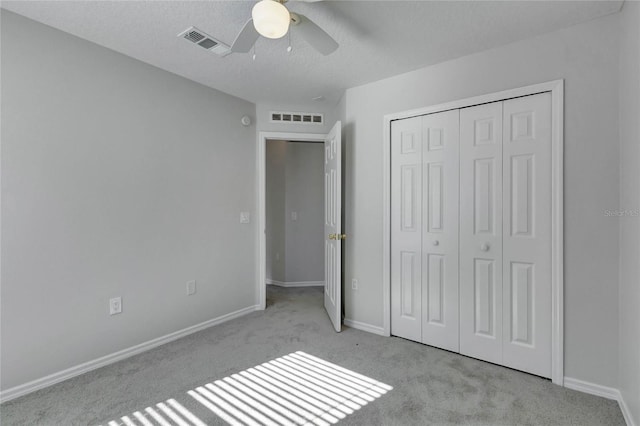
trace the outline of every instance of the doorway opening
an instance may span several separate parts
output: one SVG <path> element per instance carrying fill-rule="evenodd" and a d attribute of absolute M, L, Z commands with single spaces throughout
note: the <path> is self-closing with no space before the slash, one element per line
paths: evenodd
<path fill-rule="evenodd" d="M 323 287 L 325 283 L 324 252 L 324 146 L 323 141 L 302 141 L 268 140 L 266 144 L 266 187 L 265 191 L 266 223 L 266 284 L 282 287 Z"/>
<path fill-rule="evenodd" d="M 337 121 L 328 134 L 312 134 L 273 132 L 260 132 L 257 141 L 258 194 L 257 249 L 258 266 L 257 271 L 257 306 L 261 309 L 266 309 L 267 282 L 293 287 L 297 286 L 324 285 L 324 306 L 335 330 L 341 331 L 342 316 L 341 307 L 341 254 L 342 242 L 346 235 L 342 233 L 341 168 L 341 122 Z M 273 188 L 267 185 L 267 172 L 277 168 L 277 162 L 288 157 L 296 160 L 290 170 L 291 206 L 286 201 L 288 194 L 284 193 L 284 207 L 278 214 L 278 205 L 282 205 L 282 193 L 273 193 Z M 308 156 L 313 164 L 314 144 L 321 148 L 322 179 L 321 184 L 322 203 L 313 197 L 308 201 L 304 195 L 317 183 L 307 182 L 307 178 L 312 179 L 313 172 L 306 175 L 305 167 L 316 168 L 304 163 L 294 164 Z M 315 222 L 318 217 L 323 224 L 321 235 L 314 225 L 300 233 L 300 228 Z M 322 243 L 304 241 L 306 231 L 312 231 Z M 280 192 L 283 178 L 286 192 L 287 168 L 285 164 L 284 179 L 280 171 Z M 270 182 L 278 186 L 278 173 L 272 174 Z M 292 259 L 298 263 L 287 269 L 287 265 Z M 291 230 L 287 241 L 287 224 Z M 318 272 L 321 265 L 324 275 Z M 273 211 L 269 216 L 267 206 Z M 318 246 L 322 247 L 322 252 L 317 252 Z M 320 254 L 320 258 L 308 258 Z M 288 241 L 291 248 L 286 248 Z"/>

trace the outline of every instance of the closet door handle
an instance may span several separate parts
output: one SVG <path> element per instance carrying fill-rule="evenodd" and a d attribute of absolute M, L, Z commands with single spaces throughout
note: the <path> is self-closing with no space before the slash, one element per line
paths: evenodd
<path fill-rule="evenodd" d="M 488 243 L 484 243 L 480 246 L 480 250 L 484 252 L 486 252 L 490 249 L 490 245 Z"/>
<path fill-rule="evenodd" d="M 439 240 L 434 240 L 432 244 L 435 246 L 438 246 L 439 244 Z"/>

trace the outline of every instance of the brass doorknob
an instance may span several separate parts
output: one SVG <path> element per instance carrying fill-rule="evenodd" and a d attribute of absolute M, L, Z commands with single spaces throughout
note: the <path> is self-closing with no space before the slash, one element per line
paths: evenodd
<path fill-rule="evenodd" d="M 347 237 L 346 234 L 336 234 L 336 239 L 344 240 Z"/>
<path fill-rule="evenodd" d="M 329 234 L 328 238 L 330 239 L 328 240 L 333 240 L 337 239 L 336 236 L 336 234 Z"/>

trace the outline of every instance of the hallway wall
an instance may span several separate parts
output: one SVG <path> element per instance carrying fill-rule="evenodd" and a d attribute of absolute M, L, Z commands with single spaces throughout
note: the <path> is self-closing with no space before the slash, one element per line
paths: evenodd
<path fill-rule="evenodd" d="M 284 285 L 291 283 L 324 282 L 324 191 L 323 174 L 324 166 L 323 157 L 324 151 L 322 143 L 268 141 L 266 151 L 267 165 L 266 172 L 267 186 L 266 190 L 267 240 L 267 279 Z"/>
<path fill-rule="evenodd" d="M 266 145 L 266 167 L 265 171 L 266 181 L 265 206 L 266 212 L 266 280 L 286 281 L 285 220 L 286 181 L 285 179 L 287 151 L 287 141 L 269 140 Z"/>

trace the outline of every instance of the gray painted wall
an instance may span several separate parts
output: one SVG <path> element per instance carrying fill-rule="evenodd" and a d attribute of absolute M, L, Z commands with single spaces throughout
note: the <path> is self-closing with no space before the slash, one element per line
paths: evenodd
<path fill-rule="evenodd" d="M 345 245 L 345 282 L 358 277 L 359 289 L 355 292 L 347 285 L 344 301 L 346 318 L 382 327 L 382 151 L 383 115 L 532 84 L 564 78 L 566 83 L 565 100 L 565 375 L 606 386 L 616 386 L 618 374 L 618 317 L 618 222 L 603 215 L 604 210 L 619 205 L 618 146 L 618 16 L 614 15 L 558 31 L 347 90 L 346 95 L 346 142 L 345 185 L 346 231 L 349 237 Z"/>
<path fill-rule="evenodd" d="M 267 185 L 266 190 L 267 248 L 267 279 L 290 283 L 295 282 L 324 281 L 324 235 L 323 210 L 324 206 L 323 159 L 323 144 L 319 143 L 268 141 L 266 152 L 267 163 L 266 172 Z M 292 219 L 291 212 L 297 212 L 297 220 Z"/>
<path fill-rule="evenodd" d="M 255 115 L 255 105 L 203 86 L 70 35 L 3 10 L 1 15 L 2 58 L 2 186 L 1 389 L 10 388 L 256 303 L 255 225 L 240 225 L 239 211 L 255 212 L 255 127 L 243 127 L 239 121 L 244 114 Z M 108 316 L 108 298 L 123 296 L 123 314 Z M 185 282 L 197 279 L 197 295 L 186 297 Z"/>
<path fill-rule="evenodd" d="M 324 145 L 320 143 L 288 142 L 287 147 L 286 190 L 286 210 L 285 215 L 286 237 L 286 282 L 325 281 L 324 260 Z M 291 212 L 297 212 L 297 221 L 292 220 Z"/>
<path fill-rule="evenodd" d="M 287 151 L 287 141 L 267 141 L 265 153 L 266 161 L 265 173 L 266 177 L 265 205 L 266 227 L 266 276 L 267 280 L 286 281 L 285 222 L 285 211 L 286 187 L 285 174 Z"/>
<path fill-rule="evenodd" d="M 620 181 L 621 187 L 619 210 L 640 210 L 640 2 L 625 2 L 621 17 L 620 70 L 620 154 L 621 168 Z M 636 425 L 640 425 L 640 216 L 620 216 L 620 302 L 619 318 L 620 322 L 619 355 L 620 382 L 619 387 Z"/>

